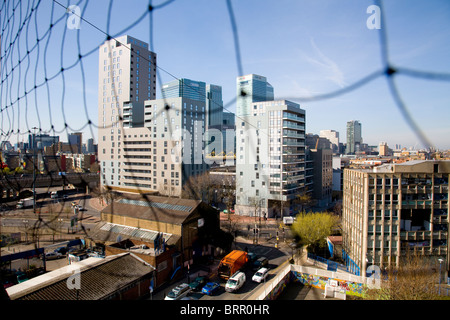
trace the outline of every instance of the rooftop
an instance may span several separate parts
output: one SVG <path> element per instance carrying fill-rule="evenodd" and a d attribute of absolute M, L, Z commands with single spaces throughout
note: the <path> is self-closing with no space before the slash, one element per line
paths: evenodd
<path fill-rule="evenodd" d="M 118 254 L 104 258 L 89 258 L 47 273 L 6 289 L 11 300 L 95 300 L 104 299 L 124 287 L 148 274 L 155 269 L 134 255 L 129 253 Z M 76 271 L 80 271 L 80 289 L 70 288 L 70 277 L 74 275 Z"/>
<path fill-rule="evenodd" d="M 122 199 L 114 202 L 103 209 L 102 213 L 138 218 L 144 220 L 156 221 L 166 223 L 181 225 L 190 214 L 197 209 L 201 202 L 200 200 L 183 199 L 158 196 L 138 195 L 127 196 L 127 199 Z"/>

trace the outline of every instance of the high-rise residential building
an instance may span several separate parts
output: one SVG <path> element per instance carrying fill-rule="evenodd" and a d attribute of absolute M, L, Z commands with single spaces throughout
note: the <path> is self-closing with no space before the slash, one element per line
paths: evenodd
<path fill-rule="evenodd" d="M 332 146 L 332 149 L 333 153 L 339 153 L 339 132 L 338 132 L 334 130 L 321 130 L 320 129 L 319 136 L 327 139 L 331 142 Z"/>
<path fill-rule="evenodd" d="M 352 121 L 347 122 L 347 135 L 346 154 L 354 154 L 359 151 L 363 141 L 362 137 L 362 133 L 361 124 L 360 122 L 356 120 L 352 120 Z"/>
<path fill-rule="evenodd" d="M 124 128 L 143 127 L 144 104 L 145 100 L 156 98 L 156 54 L 150 51 L 147 43 L 127 35 L 116 38 L 105 41 L 99 48 L 98 116 L 99 121 L 98 138 L 98 157 L 102 172 L 101 181 L 102 186 L 120 187 L 120 171 L 123 158 L 121 151 L 122 137 Z"/>
<path fill-rule="evenodd" d="M 121 176 L 119 181 L 122 190 L 137 192 L 156 192 L 169 196 L 180 196 L 187 180 L 193 175 L 204 173 L 208 167 L 203 154 L 205 144 L 203 138 L 205 131 L 205 119 L 206 109 L 204 101 L 199 101 L 181 97 L 173 98 L 158 99 L 145 101 L 144 120 L 144 127 L 138 128 L 125 128 L 122 143 L 122 161 L 120 169 Z"/>
<path fill-rule="evenodd" d="M 267 81 L 266 77 L 253 74 L 237 77 L 237 95 L 236 116 L 241 116 L 250 115 L 254 113 L 253 106 L 253 102 L 270 101 L 274 99 L 274 90 L 272 86 Z"/>
<path fill-rule="evenodd" d="M 303 192 L 305 187 L 305 111 L 301 109 L 299 104 L 284 100 L 275 101 L 255 102 L 251 104 L 251 113 L 245 116 L 236 117 L 236 214 L 243 215 L 265 217 L 281 217 L 295 212 L 295 199 L 297 194 Z"/>
<path fill-rule="evenodd" d="M 419 255 L 426 256 L 438 265 L 438 259 L 443 259 L 443 266 L 448 272 L 449 260 L 449 239 L 448 235 L 449 219 L 449 191 L 450 161 L 415 160 L 399 164 L 386 164 L 368 169 L 344 169 L 342 230 L 343 234 L 343 242 L 344 258 L 348 267 L 353 273 L 365 276 L 367 268 L 373 264 L 381 268 L 391 266 L 398 267 L 402 257 L 411 251 Z"/>

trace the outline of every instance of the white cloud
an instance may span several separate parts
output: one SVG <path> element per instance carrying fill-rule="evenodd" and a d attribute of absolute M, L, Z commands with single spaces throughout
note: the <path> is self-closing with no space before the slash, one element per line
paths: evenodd
<path fill-rule="evenodd" d="M 313 38 L 311 38 L 311 45 L 315 52 L 318 58 L 313 58 L 305 54 L 305 59 L 309 62 L 318 66 L 322 69 L 325 74 L 325 78 L 330 80 L 335 83 L 342 88 L 346 86 L 347 82 L 344 79 L 344 75 L 342 71 L 339 67 L 336 62 L 335 62 L 324 54 L 318 47 L 315 42 Z"/>

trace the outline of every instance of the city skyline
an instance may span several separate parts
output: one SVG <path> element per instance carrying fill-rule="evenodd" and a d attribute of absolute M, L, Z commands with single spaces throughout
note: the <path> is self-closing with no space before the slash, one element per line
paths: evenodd
<path fill-rule="evenodd" d="M 274 7 L 272 1 L 238 3 L 230 1 L 236 29 L 234 34 L 226 2 L 199 2 L 194 5 L 178 1 L 159 7 L 155 5 L 152 15 L 152 26 L 147 18 L 124 30 L 145 13 L 149 3 L 144 1 L 129 9 L 124 2 L 114 2 L 107 21 L 109 1 L 80 3 L 82 19 L 78 28 L 69 29 L 66 21 L 69 16 L 58 3 L 43 3 L 39 5 L 37 20 L 41 26 L 36 34 L 34 23 L 25 24 L 30 38 L 41 38 L 39 54 L 29 46 L 31 53 L 26 55 L 25 37 L 21 36 L 13 44 L 17 50 L 5 56 L 10 39 L 2 39 L 2 131 L 12 143 L 26 139 L 27 131 L 36 126 L 42 129 L 42 133 L 64 136 L 68 132 L 82 131 L 85 138 L 93 137 L 98 143 L 97 128 L 99 121 L 97 111 L 98 91 L 98 48 L 105 38 L 104 30 L 115 37 L 126 34 L 149 43 L 149 49 L 158 55 L 156 98 L 161 97 L 161 85 L 176 79 L 186 78 L 222 86 L 224 111 L 236 112 L 235 78 L 249 74 L 262 74 L 275 89 L 275 100 L 287 99 L 299 104 L 308 114 L 307 133 L 318 134 L 320 130 L 336 130 L 343 138 L 347 121 L 358 119 L 364 126 L 363 140 L 370 145 L 378 145 L 380 141 L 386 141 L 390 147 L 396 145 L 422 147 L 420 140 L 410 128 L 396 105 L 384 76 L 377 77 L 361 87 L 330 99 L 319 99 L 321 95 L 346 88 L 383 67 L 380 51 L 379 33 L 384 30 L 388 37 L 389 58 L 392 66 L 436 73 L 450 73 L 450 65 L 448 61 L 450 28 L 445 23 L 450 15 L 450 5 L 444 1 L 418 2 L 383 2 L 383 29 L 369 29 L 367 23 L 372 14 L 366 12 L 373 1 L 350 1 L 345 4 L 335 1 L 297 3 L 290 1 Z M 395 79 L 400 96 L 420 128 L 433 145 L 441 149 L 450 149 L 450 142 L 446 137 L 450 136 L 447 82 L 408 77 L 398 74 Z M 50 39 L 46 33 L 52 9 L 54 25 Z M 22 68 L 11 68 L 21 60 Z M 240 50 L 236 50 L 234 39 L 238 40 Z M 30 70 L 26 77 L 27 65 Z"/>

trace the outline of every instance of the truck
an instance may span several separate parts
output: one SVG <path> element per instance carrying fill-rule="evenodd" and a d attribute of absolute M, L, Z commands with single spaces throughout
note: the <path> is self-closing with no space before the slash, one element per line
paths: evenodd
<path fill-rule="evenodd" d="M 17 202 L 16 208 L 19 209 L 25 208 L 33 206 L 34 199 L 32 197 L 28 198 L 22 199 Z"/>
<path fill-rule="evenodd" d="M 239 250 L 233 250 L 220 261 L 218 269 L 218 274 L 221 279 L 227 280 L 234 274 L 238 271 L 245 265 L 246 265 L 248 261 L 248 257 L 247 252 Z"/>

